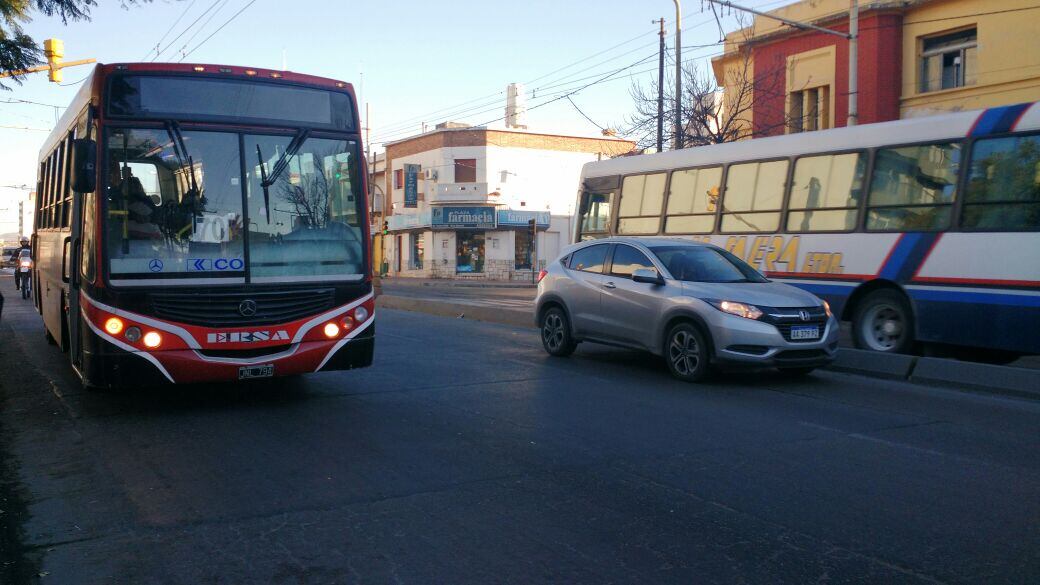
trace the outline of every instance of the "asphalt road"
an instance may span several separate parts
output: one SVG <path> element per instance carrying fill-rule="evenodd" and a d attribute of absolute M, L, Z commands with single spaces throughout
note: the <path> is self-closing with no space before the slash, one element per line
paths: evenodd
<path fill-rule="evenodd" d="M 1040 578 L 1040 403 L 822 372 L 799 382 L 765 372 L 728 375 L 701 386 L 672 381 L 658 362 L 635 352 L 583 345 L 571 359 L 547 358 L 532 330 L 390 310 L 378 313 L 377 362 L 373 368 L 263 384 L 166 388 L 100 393 L 80 391 L 58 352 L 44 342 L 40 322 L 27 303 L 9 296 L 0 325 L 0 583 L 669 583 L 1036 583 Z"/>

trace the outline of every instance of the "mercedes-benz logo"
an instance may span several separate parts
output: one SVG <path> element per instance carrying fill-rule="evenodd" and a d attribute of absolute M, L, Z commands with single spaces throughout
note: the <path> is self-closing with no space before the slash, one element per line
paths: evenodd
<path fill-rule="evenodd" d="M 161 272 L 164 266 L 162 261 L 159 259 L 152 259 L 149 263 L 149 270 L 152 272 Z"/>
<path fill-rule="evenodd" d="M 806 310 L 800 310 L 799 312 L 799 316 L 802 321 L 809 321 L 811 317 L 810 313 Z"/>
<path fill-rule="evenodd" d="M 238 311 L 243 317 L 250 317 L 255 315 L 257 309 L 255 300 L 248 299 L 243 301 L 239 304 Z"/>

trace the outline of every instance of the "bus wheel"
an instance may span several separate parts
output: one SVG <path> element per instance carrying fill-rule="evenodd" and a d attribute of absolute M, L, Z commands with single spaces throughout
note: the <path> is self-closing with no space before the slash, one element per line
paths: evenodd
<path fill-rule="evenodd" d="M 893 290 L 878 290 L 870 294 L 857 305 L 853 321 L 853 336 L 856 347 L 863 349 L 892 353 L 909 353 L 914 345 L 912 315 L 910 307 L 903 295 Z"/>

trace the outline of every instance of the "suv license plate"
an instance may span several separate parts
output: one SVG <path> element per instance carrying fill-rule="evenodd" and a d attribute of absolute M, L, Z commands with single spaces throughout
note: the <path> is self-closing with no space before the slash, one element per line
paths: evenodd
<path fill-rule="evenodd" d="M 244 366 L 239 368 L 239 380 L 261 378 L 269 378 L 273 376 L 274 368 L 274 364 L 268 364 L 266 365 Z"/>
<path fill-rule="evenodd" d="M 820 332 L 819 327 L 815 326 L 810 327 L 800 326 L 792 326 L 790 336 L 792 340 L 805 340 L 818 339 L 820 336 Z"/>

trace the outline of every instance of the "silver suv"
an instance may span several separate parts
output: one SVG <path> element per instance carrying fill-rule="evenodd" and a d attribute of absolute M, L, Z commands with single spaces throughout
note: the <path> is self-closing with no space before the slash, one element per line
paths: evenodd
<path fill-rule="evenodd" d="M 792 375 L 803 375 L 833 360 L 838 341 L 838 324 L 825 301 L 801 289 L 768 280 L 733 254 L 712 245 L 677 239 L 616 237 L 586 242 L 572 246 L 541 275 L 536 302 L 536 318 L 545 350 L 553 356 L 568 356 L 582 340 L 642 349 L 663 357 L 673 376 L 686 381 L 701 381 L 715 365 L 772 366 Z"/>

